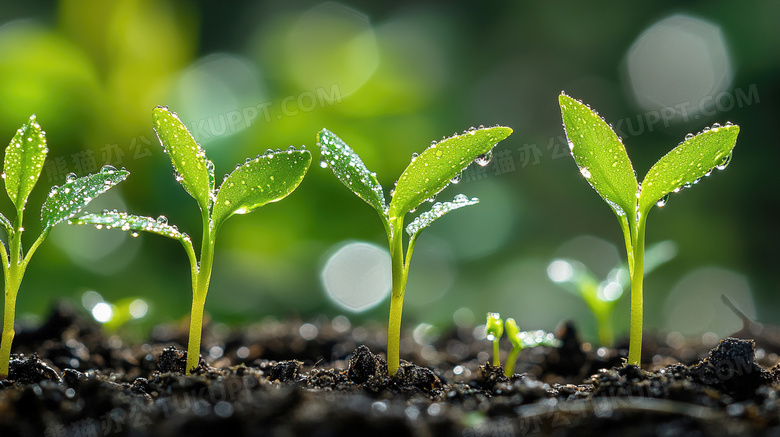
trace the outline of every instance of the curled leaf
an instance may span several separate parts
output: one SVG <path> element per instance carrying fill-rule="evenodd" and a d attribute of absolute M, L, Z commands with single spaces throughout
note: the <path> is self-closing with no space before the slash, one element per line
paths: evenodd
<path fill-rule="evenodd" d="M 452 202 L 437 202 L 433 204 L 431 210 L 424 212 L 417 217 L 406 227 L 406 231 L 409 236 L 413 238 L 423 230 L 429 226 L 435 221 L 451 211 L 467 206 L 478 204 L 480 199 L 474 198 L 470 199 L 462 193 L 456 196 Z"/>
<path fill-rule="evenodd" d="M 71 224 L 84 225 L 93 225 L 99 229 L 117 229 L 130 232 L 147 232 L 179 240 L 189 240 L 188 234 L 180 232 L 176 226 L 169 225 L 163 215 L 156 219 L 151 217 L 129 214 L 125 212 L 109 211 L 104 211 L 101 213 L 92 213 L 86 214 L 72 221 Z"/>
<path fill-rule="evenodd" d="M 69 179 L 66 183 L 59 187 L 55 186 L 51 189 L 47 198 L 42 207 L 41 214 L 41 219 L 45 232 L 57 224 L 76 215 L 96 197 L 127 178 L 129 172 L 123 169 L 119 170 L 107 164 L 97 173 L 78 178 Z"/>

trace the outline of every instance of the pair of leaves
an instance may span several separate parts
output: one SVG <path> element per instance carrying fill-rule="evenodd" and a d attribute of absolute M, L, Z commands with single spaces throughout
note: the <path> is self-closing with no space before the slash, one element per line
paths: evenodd
<path fill-rule="evenodd" d="M 268 203 L 278 201 L 290 194 L 301 182 L 311 162 L 311 155 L 309 151 L 292 149 L 267 153 L 254 159 L 249 159 L 242 165 L 237 167 L 223 182 L 217 193 L 215 189 L 214 164 L 206 158 L 205 152 L 195 140 L 177 115 L 166 107 L 158 106 L 153 111 L 154 128 L 162 146 L 170 158 L 180 184 L 198 203 L 202 211 L 210 213 L 216 229 L 231 215 L 248 213 Z"/>
<path fill-rule="evenodd" d="M 216 230 L 231 215 L 248 213 L 268 203 L 278 201 L 290 194 L 301 182 L 311 162 L 311 153 L 306 150 L 289 149 L 285 151 L 270 151 L 253 159 L 248 159 L 225 178 L 219 190 L 215 190 L 214 165 L 206 156 L 205 152 L 192 136 L 176 113 L 163 106 L 159 106 L 153 109 L 153 126 L 164 151 L 169 155 L 177 180 L 196 201 L 204 214 L 210 214 L 212 225 Z M 174 227 L 153 218 L 114 212 L 106 212 L 86 215 L 73 223 L 80 224 L 91 224 L 107 228 L 117 228 L 133 232 L 145 231 L 184 241 L 190 239 Z"/>
<path fill-rule="evenodd" d="M 343 141 L 329 130 L 323 129 L 318 135 L 318 143 L 320 147 L 323 165 L 330 167 L 338 179 L 354 193 L 377 211 L 387 227 L 388 221 L 404 216 L 415 209 L 426 200 L 434 196 L 442 190 L 472 162 L 480 156 L 490 152 L 497 143 L 510 135 L 512 130 L 506 127 L 472 129 L 461 135 L 456 135 L 435 143 L 414 159 L 404 171 L 398 181 L 388 207 L 386 203 L 382 188 L 375 173 L 369 171 L 358 155 Z M 413 238 L 423 229 L 450 211 L 477 203 L 477 199 L 470 200 L 463 195 L 458 195 L 453 202 L 436 203 L 431 210 L 421 215 L 406 228 L 408 234 Z"/>
<path fill-rule="evenodd" d="M 638 182 L 625 148 L 620 139 L 608 124 L 585 104 L 562 93 L 559 98 L 564 126 L 572 154 L 582 174 L 599 194 L 615 211 L 619 216 L 633 215 L 635 210 L 644 218 L 653 205 L 671 193 L 693 184 L 716 168 L 723 169 L 729 160 L 739 131 L 739 126 L 729 124 L 722 126 L 716 125 L 694 136 L 690 136 L 652 166 L 641 185 Z"/>
<path fill-rule="evenodd" d="M 40 176 L 45 159 L 48 152 L 45 133 L 41 128 L 34 114 L 16 133 L 5 152 L 3 177 L 8 195 L 19 213 L 23 210 L 31 192 Z M 125 170 L 118 170 L 111 166 L 106 166 L 98 173 L 78 178 L 71 174 L 61 187 L 53 186 L 41 210 L 41 219 L 44 233 L 48 232 L 55 225 L 76 215 L 96 197 L 125 179 L 130 174 Z M 8 234 L 12 234 L 14 230 L 9 220 L 0 214 L 0 221 Z"/>

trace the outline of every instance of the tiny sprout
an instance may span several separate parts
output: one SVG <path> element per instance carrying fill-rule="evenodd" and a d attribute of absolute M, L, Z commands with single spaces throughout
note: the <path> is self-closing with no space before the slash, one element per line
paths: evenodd
<path fill-rule="evenodd" d="M 478 199 L 459 194 L 452 202 L 435 202 L 430 210 L 422 213 L 404 228 L 405 215 L 413 212 L 427 200 L 434 201 L 437 194 L 453 182 L 470 163 L 476 160 L 478 164 L 489 161 L 489 153 L 497 143 L 510 135 L 512 130 L 506 127 L 493 127 L 472 130 L 437 141 L 432 141 L 430 147 L 418 155 L 412 155 L 411 161 L 398 180 L 391 193 L 391 202 L 387 205 L 384 193 L 375 173 L 369 171 L 359 156 L 343 141 L 327 129 L 323 129 L 318 135 L 318 143 L 321 148 L 321 166 L 332 170 L 337 178 L 355 194 L 377 211 L 385 230 L 390 248 L 392 268 L 392 289 L 388 330 L 387 362 L 389 375 L 393 375 L 398 371 L 400 363 L 400 331 L 403 302 L 413 249 L 419 233 L 435 221 L 451 211 L 478 203 Z M 408 242 L 404 253 L 404 229 L 408 235 Z"/>
<path fill-rule="evenodd" d="M 631 314 L 628 364 L 640 365 L 641 359 L 643 304 L 643 274 L 645 258 L 645 230 L 648 213 L 658 203 L 666 204 L 665 196 L 696 184 L 715 169 L 724 169 L 730 161 L 740 127 L 728 123 L 724 126 L 716 125 L 696 135 L 685 136 L 684 141 L 656 162 L 650 169 L 642 182 L 638 181 L 622 141 L 607 123 L 585 104 L 562 93 L 559 98 L 564 126 L 571 153 L 581 173 L 602 198 L 610 205 L 618 220 L 625 239 L 628 269 L 631 280 Z"/>
<path fill-rule="evenodd" d="M 493 365 L 496 367 L 500 366 L 499 345 L 500 339 L 503 333 L 503 321 L 500 317 L 500 313 L 487 313 L 487 321 L 486 325 L 487 339 L 493 343 Z"/>
<path fill-rule="evenodd" d="M 559 347 L 561 343 L 554 335 L 541 330 L 533 331 L 520 331 L 514 319 L 509 317 L 504 324 L 499 313 L 487 312 L 486 335 L 486 339 L 493 343 L 493 366 L 497 367 L 501 366 L 499 354 L 500 353 L 499 344 L 500 340 L 505 328 L 508 337 L 513 347 L 506 359 L 505 372 L 506 377 L 511 377 L 514 373 L 515 364 L 519 353 L 525 348 L 540 346 Z"/>
<path fill-rule="evenodd" d="M 518 354 L 524 347 L 522 339 L 520 336 L 520 332 L 515 320 L 512 318 L 508 318 L 505 324 L 507 336 L 513 347 L 506 359 L 505 374 L 507 377 L 511 377 L 514 373 L 514 369 Z"/>
<path fill-rule="evenodd" d="M 572 293 L 583 299 L 593 314 L 596 320 L 599 343 L 603 346 L 611 347 L 614 343 L 613 322 L 613 312 L 618 302 L 630 284 L 630 277 L 627 264 L 623 263 L 615 266 L 601 282 L 585 265 L 578 261 L 567 259 L 555 259 L 548 265 L 547 272 L 550 280 Z M 662 241 L 647 248 L 645 256 L 645 274 L 649 273 L 675 257 L 677 253 L 677 245 L 671 241 Z"/>
<path fill-rule="evenodd" d="M 514 375 L 514 370 L 518 355 L 525 348 L 540 346 L 557 347 L 561 346 L 561 341 L 555 338 L 552 333 L 547 333 L 541 330 L 525 332 L 519 330 L 518 326 L 513 318 L 508 318 L 505 324 L 507 335 L 513 347 L 507 357 L 505 364 L 505 374 L 508 378 Z"/>
<path fill-rule="evenodd" d="M 17 132 L 6 149 L 3 165 L 2 177 L 8 195 L 15 208 L 16 214 L 13 223 L 0 213 L 0 223 L 5 231 L 7 242 L 0 241 L 0 257 L 2 261 L 5 291 L 3 332 L 0 348 L 0 380 L 8 378 L 11 347 L 14 336 L 15 303 L 24 274 L 32 256 L 54 226 L 75 216 L 96 197 L 125 179 L 130 174 L 125 169 L 118 170 L 110 166 L 105 166 L 97 173 L 78 178 L 75 174 L 67 175 L 65 183 L 60 187 L 51 187 L 41 210 L 41 220 L 43 228 L 38 237 L 25 254 L 22 247 L 23 215 L 28 198 L 39 178 L 48 151 L 45 133 L 36 120 L 37 116 L 33 115 Z"/>
<path fill-rule="evenodd" d="M 214 164 L 206 158 L 205 152 L 195 140 L 176 114 L 165 107 L 158 106 L 153 111 L 154 128 L 165 153 L 170 157 L 174 172 L 174 178 L 197 202 L 200 208 L 202 223 L 202 237 L 199 258 L 195 253 L 191 238 L 169 223 L 165 215 L 156 218 L 133 215 L 122 212 L 104 210 L 101 214 L 87 214 L 76 220 L 73 224 L 88 224 L 100 229 L 114 228 L 130 232 L 134 238 L 142 231 L 177 239 L 183 246 L 191 265 L 192 303 L 186 369 L 188 375 L 199 363 L 203 313 L 211 275 L 217 232 L 226 219 L 236 214 L 246 214 L 268 203 L 280 200 L 293 192 L 302 181 L 310 165 L 312 155 L 309 151 L 289 148 L 285 151 L 268 149 L 266 153 L 236 166 L 233 172 L 226 176 L 219 188 L 215 188 Z"/>

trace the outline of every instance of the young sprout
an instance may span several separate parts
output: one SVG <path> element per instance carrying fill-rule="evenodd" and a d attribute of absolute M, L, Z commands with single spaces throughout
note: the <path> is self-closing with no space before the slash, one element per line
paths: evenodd
<path fill-rule="evenodd" d="M 624 295 L 623 291 L 629 286 L 630 277 L 627 265 L 623 263 L 612 269 L 604 280 L 599 281 L 593 273 L 581 262 L 569 259 L 556 259 L 550 263 L 547 270 L 548 276 L 551 280 L 584 300 L 596 319 L 599 343 L 604 346 L 612 347 L 614 340 L 612 314 L 619 299 Z M 663 241 L 648 247 L 645 254 L 645 274 L 649 273 L 660 265 L 669 261 L 676 256 L 677 250 L 675 243 L 671 241 Z"/>
<path fill-rule="evenodd" d="M 462 134 L 453 136 L 431 144 L 429 148 L 413 158 L 398 180 L 388 205 L 375 173 L 369 171 L 358 155 L 338 137 L 324 128 L 318 135 L 318 143 L 321 148 L 321 167 L 330 167 L 337 178 L 353 192 L 376 210 L 385 229 L 390 248 L 392 267 L 392 289 L 388 333 L 387 361 L 389 374 L 394 376 L 400 365 L 399 349 L 402 309 L 411 258 L 416 240 L 422 230 L 450 211 L 478 203 L 478 198 L 469 198 L 462 194 L 457 195 L 452 202 L 437 202 L 433 204 L 431 210 L 423 213 L 406 226 L 405 231 L 409 236 L 405 255 L 403 241 L 405 215 L 414 211 L 427 200 L 433 203 L 436 195 L 453 181 L 457 181 L 461 172 L 474 161 L 482 166 L 488 165 L 490 153 L 497 143 L 510 135 L 512 130 L 506 127 L 470 129 Z"/>
<path fill-rule="evenodd" d="M 33 115 L 17 132 L 6 149 L 2 177 L 8 195 L 15 208 L 15 216 L 13 222 L 0 213 L 0 223 L 5 231 L 6 241 L 1 243 L 0 254 L 3 269 L 5 290 L 3 334 L 0 349 L 0 380 L 8 378 L 11 346 L 14 336 L 15 303 L 24 274 L 32 256 L 54 226 L 76 215 L 96 197 L 125 179 L 130 174 L 125 169 L 118 170 L 111 166 L 105 166 L 97 173 L 78 178 L 72 173 L 67 176 L 65 185 L 52 187 L 42 207 L 41 214 L 42 230 L 38 237 L 25 254 L 22 245 L 22 236 L 25 231 L 23 223 L 23 215 L 29 195 L 38 180 L 48 151 L 45 134 L 36 120 L 37 116 Z"/>
<path fill-rule="evenodd" d="M 508 318 L 505 323 L 507 335 L 513 346 L 505 362 L 505 374 L 508 378 L 514 375 L 514 370 L 518 355 L 523 349 L 538 346 L 559 347 L 562 343 L 551 333 L 547 333 L 541 330 L 525 332 L 519 330 L 518 326 L 513 318 Z"/>
<path fill-rule="evenodd" d="M 116 211 L 84 215 L 73 223 L 82 225 L 90 224 L 99 229 L 117 228 L 137 235 L 140 230 L 178 240 L 182 244 L 190 262 L 193 295 L 186 368 L 188 374 L 198 366 L 204 306 L 210 280 L 217 232 L 226 219 L 235 214 L 246 214 L 268 203 L 279 201 L 291 193 L 302 181 L 311 161 L 311 154 L 307 149 L 297 150 L 292 146 L 286 150 L 269 150 L 253 159 L 249 158 L 223 179 L 222 186 L 215 190 L 214 166 L 176 114 L 166 107 L 158 106 L 153 111 L 154 128 L 165 153 L 169 154 L 175 173 L 175 178 L 197 202 L 201 212 L 202 234 L 199 258 L 195 253 L 190 236 L 169 224 L 165 215 L 157 218 L 138 216 Z"/>
<path fill-rule="evenodd" d="M 640 365 L 641 359 L 643 307 L 642 294 L 644 262 L 645 228 L 647 216 L 654 205 L 662 206 L 666 204 L 669 194 L 694 185 L 703 177 L 710 175 L 713 169 L 723 170 L 729 164 L 739 131 L 739 127 L 730 123 L 723 126 L 716 124 L 696 135 L 688 134 L 680 144 L 652 166 L 642 183 L 638 182 L 625 148 L 620 139 L 607 123 L 586 105 L 562 93 L 559 98 L 564 126 L 570 149 L 581 174 L 610 206 L 617 217 L 624 236 L 631 284 L 631 314 L 628 364 Z"/>
<path fill-rule="evenodd" d="M 500 339 L 503 333 L 503 321 L 500 317 L 500 313 L 489 312 L 487 315 L 486 330 L 487 334 L 486 338 L 493 343 L 493 366 L 497 367 L 500 366 L 499 345 Z"/>

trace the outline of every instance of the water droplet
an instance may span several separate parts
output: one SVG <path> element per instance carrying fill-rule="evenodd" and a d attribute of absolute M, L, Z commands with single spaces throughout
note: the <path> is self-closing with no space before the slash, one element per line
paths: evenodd
<path fill-rule="evenodd" d="M 252 160 L 251 158 L 245 158 L 245 164 L 249 164 Z"/>
<path fill-rule="evenodd" d="M 103 173 L 112 173 L 116 171 L 117 170 L 114 166 L 110 165 L 105 165 L 101 168 L 100 172 Z"/>
<path fill-rule="evenodd" d="M 328 166 L 328 164 L 326 160 L 321 160 L 320 163 L 320 167 L 323 168 L 327 168 Z"/>
<path fill-rule="evenodd" d="M 288 152 L 292 152 L 297 151 L 295 147 L 296 146 L 290 145 L 287 149 Z"/>
<path fill-rule="evenodd" d="M 656 206 L 660 207 L 664 207 L 668 202 L 670 196 L 668 193 L 661 198 L 661 199 L 656 202 Z"/>
<path fill-rule="evenodd" d="M 75 173 L 70 173 L 66 175 L 66 183 L 73 182 L 77 177 Z"/>
<path fill-rule="evenodd" d="M 461 174 L 458 174 L 449 181 L 453 184 L 458 184 L 461 180 Z"/>
<path fill-rule="evenodd" d="M 411 158 L 411 162 L 414 162 L 419 155 L 419 154 L 415 152 L 416 153 L 412 153 Z M 435 145 L 435 141 L 434 144 L 431 145 Z"/>
<path fill-rule="evenodd" d="M 157 217 L 156 222 L 161 225 L 167 225 L 168 221 L 167 217 L 163 215 L 161 215 Z"/>
<path fill-rule="evenodd" d="M 732 157 L 732 153 L 730 153 L 715 167 L 719 170 L 723 170 L 730 164 Z"/>
<path fill-rule="evenodd" d="M 713 130 L 718 129 L 722 126 L 718 123 L 714 123 L 712 126 L 712 128 Z"/>
<path fill-rule="evenodd" d="M 466 195 L 462 194 L 457 194 L 459 195 L 456 195 L 453 201 L 455 203 L 465 203 L 469 201 L 468 197 Z"/>
<path fill-rule="evenodd" d="M 487 151 L 489 152 L 479 155 L 474 161 L 475 163 L 482 167 L 484 167 L 488 165 L 492 159 L 493 153 L 492 155 L 492 151 Z"/>
<path fill-rule="evenodd" d="M 587 179 L 591 178 L 591 174 L 587 167 L 582 167 L 580 170 L 581 175 Z"/>
<path fill-rule="evenodd" d="M 686 134 L 685 139 L 686 141 L 690 140 L 695 136 L 691 133 L 687 133 L 689 134 Z"/>

